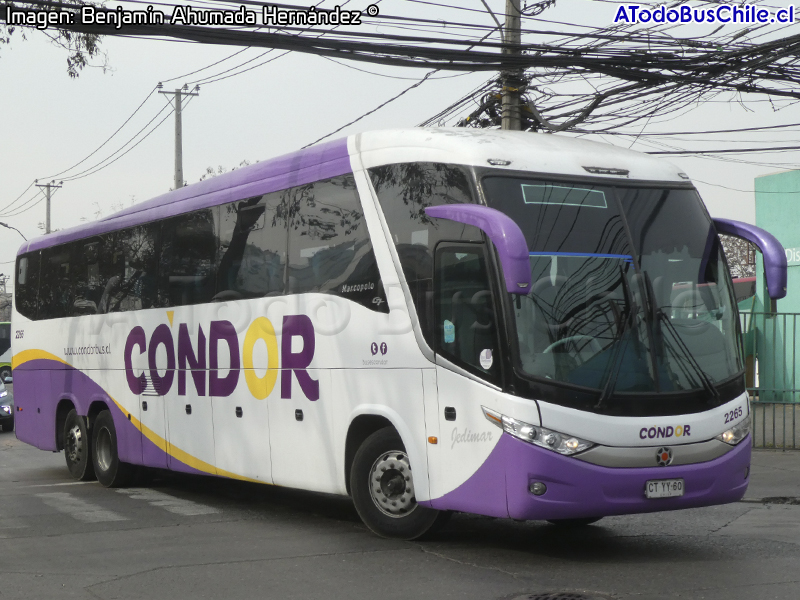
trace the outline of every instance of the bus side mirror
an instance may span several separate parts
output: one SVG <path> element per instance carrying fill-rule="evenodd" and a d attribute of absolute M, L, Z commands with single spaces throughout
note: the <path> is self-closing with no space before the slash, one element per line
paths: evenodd
<path fill-rule="evenodd" d="M 531 288 L 531 277 L 528 247 L 524 235 L 518 225 L 510 218 L 502 212 L 485 206 L 470 204 L 450 204 L 424 208 L 429 217 L 441 218 L 474 226 L 482 230 L 492 242 L 497 249 L 502 268 L 507 291 L 512 294 L 527 295 Z"/>
<path fill-rule="evenodd" d="M 775 300 L 785 297 L 787 293 L 787 260 L 783 246 L 773 235 L 761 228 L 742 222 L 725 219 L 712 219 L 718 233 L 725 234 L 747 240 L 757 246 L 764 258 L 764 269 L 767 286 L 768 294 L 771 299 Z"/>

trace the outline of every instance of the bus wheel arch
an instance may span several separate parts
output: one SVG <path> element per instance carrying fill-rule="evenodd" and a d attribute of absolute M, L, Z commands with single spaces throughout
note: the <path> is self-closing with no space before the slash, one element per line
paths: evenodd
<path fill-rule="evenodd" d="M 418 539 L 437 530 L 446 520 L 449 514 L 419 505 L 416 500 L 410 462 L 400 435 L 394 427 L 389 425 L 371 433 L 360 445 L 353 458 L 352 466 L 349 471 L 350 493 L 359 516 L 371 531 L 382 537 L 409 540 Z"/>
<path fill-rule="evenodd" d="M 89 408 L 87 412 L 87 419 L 89 424 L 90 430 L 94 428 L 94 425 L 97 418 L 104 410 L 109 410 L 109 406 L 106 401 L 101 399 L 102 400 L 95 400 L 91 401 Z"/>
<path fill-rule="evenodd" d="M 65 449 L 65 427 L 67 416 L 71 411 L 75 409 L 75 405 L 70 399 L 64 398 L 59 401 L 56 410 L 56 421 L 55 425 L 56 439 L 56 448 L 60 451 Z"/>
<path fill-rule="evenodd" d="M 346 489 L 349 495 L 351 493 L 350 484 L 350 475 L 356 453 L 367 438 L 378 430 L 388 427 L 394 427 L 390 420 L 383 416 L 371 414 L 362 414 L 353 419 L 347 432 L 345 450 L 345 461 L 344 468 Z"/>

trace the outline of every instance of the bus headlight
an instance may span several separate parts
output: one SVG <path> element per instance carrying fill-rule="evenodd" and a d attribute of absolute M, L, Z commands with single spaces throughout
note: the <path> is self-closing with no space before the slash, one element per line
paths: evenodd
<path fill-rule="evenodd" d="M 749 416 L 731 428 L 714 438 L 731 445 L 736 445 L 742 441 L 747 436 L 750 431 L 751 423 L 751 417 Z"/>
<path fill-rule="evenodd" d="M 587 450 L 596 444 L 567 434 L 511 418 L 482 406 L 485 417 L 491 422 L 516 438 L 564 455 L 572 455 Z"/>

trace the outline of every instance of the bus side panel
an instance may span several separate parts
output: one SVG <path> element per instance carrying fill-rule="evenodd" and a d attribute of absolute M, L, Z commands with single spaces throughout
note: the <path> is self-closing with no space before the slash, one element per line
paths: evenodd
<path fill-rule="evenodd" d="M 349 417 L 350 423 L 359 415 L 379 415 L 390 421 L 401 437 L 413 469 L 415 494 L 418 499 L 429 499 L 429 491 L 426 454 L 427 436 L 425 421 L 423 390 L 423 369 L 395 368 L 391 369 L 359 369 L 331 371 L 334 382 L 332 388 L 335 396 L 346 400 L 352 407 Z M 343 458 L 348 424 L 337 419 L 336 431 L 341 434 L 337 455 Z M 344 473 L 343 464 L 339 472 Z M 330 408 L 331 413 L 336 409 Z"/>
<path fill-rule="evenodd" d="M 99 402 L 105 405 L 112 414 L 116 431 L 119 459 L 125 463 L 138 464 L 142 463 L 142 435 L 132 422 L 137 415 L 133 414 L 113 400 L 108 390 L 115 390 L 109 378 L 119 373 L 119 371 L 90 370 L 86 372 L 62 365 L 60 369 L 55 369 L 50 372 L 50 393 L 53 399 L 52 424 L 56 419 L 55 408 L 60 398 L 69 398 L 73 403 L 79 415 L 86 416 L 94 402 Z M 100 378 L 105 375 L 107 380 L 99 382 L 94 378 Z M 110 393 L 117 395 L 114 391 Z"/>
<path fill-rule="evenodd" d="M 482 412 L 481 405 L 493 406 L 499 393 L 488 387 L 437 365 L 439 444 L 428 446 L 428 459 L 430 466 L 431 507 L 443 510 L 456 510 L 498 517 L 507 517 L 505 469 L 481 470 L 482 466 L 492 454 L 503 432 L 488 421 Z M 478 472 L 483 474 L 476 478 Z"/>
<path fill-rule="evenodd" d="M 14 370 L 15 429 L 17 438 L 22 441 L 44 450 L 56 451 L 55 418 L 55 410 L 57 403 L 52 400 L 56 395 L 50 381 L 50 369 L 51 361 L 37 360 Z"/>
<path fill-rule="evenodd" d="M 120 461 L 131 464 L 142 464 L 142 447 L 145 442 L 141 432 L 133 423 L 139 419 L 138 400 L 135 396 L 132 402 L 127 403 L 118 396 L 116 401 L 122 401 L 118 404 L 112 400 L 107 401 L 113 418 L 117 437 L 117 448 Z M 117 376 L 120 371 L 111 371 L 111 377 Z M 135 409 L 130 410 L 131 404 Z"/>

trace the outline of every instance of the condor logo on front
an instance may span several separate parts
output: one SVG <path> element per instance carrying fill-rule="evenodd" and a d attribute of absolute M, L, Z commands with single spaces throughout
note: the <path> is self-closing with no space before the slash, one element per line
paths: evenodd
<path fill-rule="evenodd" d="M 682 425 L 684 426 L 649 427 L 651 428 L 644 427 L 640 430 L 639 435 L 640 439 L 658 439 L 687 436 L 687 437 L 691 435 L 690 430 L 690 425 Z"/>

